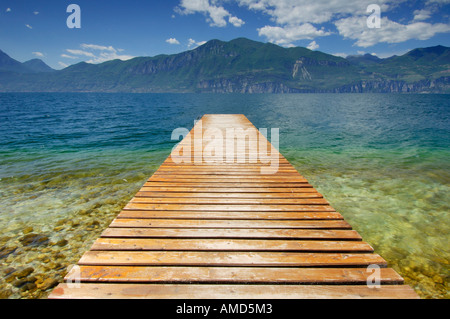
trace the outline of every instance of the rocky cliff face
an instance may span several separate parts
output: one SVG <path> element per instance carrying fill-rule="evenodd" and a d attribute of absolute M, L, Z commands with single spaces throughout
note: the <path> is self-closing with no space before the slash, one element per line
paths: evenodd
<path fill-rule="evenodd" d="M 402 81 L 362 81 L 358 83 L 343 86 L 338 88 L 332 89 L 298 88 L 290 87 L 282 83 L 273 82 L 253 83 L 247 79 L 230 80 L 226 79 L 202 81 L 197 84 L 197 92 L 206 93 L 441 93 L 450 91 L 450 77 L 433 80 L 426 80 L 414 83 L 406 83 Z"/>
<path fill-rule="evenodd" d="M 309 73 L 304 64 L 304 59 L 300 59 L 296 61 L 293 68 L 292 77 L 294 80 L 296 77 L 298 73 L 299 75 L 299 71 L 301 71 L 301 77 L 305 80 L 312 80 L 311 74 Z"/>
<path fill-rule="evenodd" d="M 197 92 L 208 93 L 277 93 L 297 93 L 301 92 L 297 89 L 289 87 L 282 83 L 272 82 L 267 82 L 255 83 L 249 78 L 241 78 L 232 80 L 228 79 L 224 79 L 201 81 L 197 84 Z"/>
<path fill-rule="evenodd" d="M 424 80 L 412 83 L 408 83 L 404 81 L 385 80 L 365 81 L 361 81 L 356 84 L 346 85 L 332 91 L 335 93 L 433 93 L 450 92 L 450 77 L 442 77 L 434 80 Z"/>

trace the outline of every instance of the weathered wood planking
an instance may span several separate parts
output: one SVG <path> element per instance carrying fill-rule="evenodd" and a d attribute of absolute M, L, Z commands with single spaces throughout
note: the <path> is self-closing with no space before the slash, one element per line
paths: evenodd
<path fill-rule="evenodd" d="M 56 299 L 70 298 L 75 299 L 190 299 L 269 299 L 383 299 L 411 299 L 418 298 L 414 291 L 407 285 L 384 285 L 379 289 L 372 289 L 364 285 L 267 285 L 235 284 L 216 284 L 212 285 L 204 284 L 155 284 L 91 283 L 85 282 L 78 288 L 72 288 L 67 284 L 62 284 L 56 287 L 50 297 Z"/>
<path fill-rule="evenodd" d="M 189 283 L 193 282 L 200 283 L 247 283 L 251 282 L 260 284 L 263 283 L 269 284 L 274 283 L 307 284 L 365 284 L 367 279 L 367 274 L 364 269 L 356 268 L 292 268 L 288 271 L 284 268 L 270 267 L 272 268 L 234 267 L 143 267 L 121 266 L 80 266 L 80 276 L 82 281 L 91 282 L 119 282 L 128 283 L 135 282 L 144 283 L 142 282 L 153 283 L 182 282 Z M 383 268 L 380 271 L 380 281 L 384 284 L 403 284 L 403 278 L 398 275 L 393 269 Z"/>
<path fill-rule="evenodd" d="M 254 298 L 265 299 L 332 298 L 418 298 L 409 286 L 403 285 L 403 278 L 391 268 L 387 268 L 387 262 L 377 254 L 344 219 L 272 145 L 243 115 L 205 115 L 178 145 L 167 159 L 128 204 L 66 277 L 66 281 L 55 288 L 49 298 L 76 298 L 229 299 Z M 379 265 L 380 288 L 368 287 L 367 281 L 372 272 L 367 271 L 368 265 Z M 225 141 L 209 153 L 208 132 L 226 137 Z M 261 148 L 276 162 L 276 171 L 267 160 L 255 160 Z M 229 128 L 235 130 L 235 136 L 227 136 Z M 246 138 L 246 143 L 239 144 L 239 138 Z M 70 285 L 75 280 L 82 281 L 79 285 Z"/>

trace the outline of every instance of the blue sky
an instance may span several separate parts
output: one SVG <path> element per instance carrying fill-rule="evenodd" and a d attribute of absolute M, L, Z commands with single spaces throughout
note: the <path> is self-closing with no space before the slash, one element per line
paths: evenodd
<path fill-rule="evenodd" d="M 125 60 L 137 56 L 151 56 L 177 53 L 193 48 L 211 39 L 230 40 L 241 36 L 258 41 L 275 43 L 282 46 L 301 46 L 341 56 L 369 53 L 383 57 L 402 54 L 414 48 L 441 45 L 450 46 L 450 0 L 252 0 L 173 0 L 163 1 L 141 0 L 114 1 L 109 0 L 0 0 L 0 49 L 19 61 L 40 58 L 52 67 L 58 69 L 82 61 L 97 63 L 117 58 Z M 66 22 L 69 15 L 66 11 L 69 4 L 78 4 L 81 9 L 81 29 L 68 29 Z M 368 28 L 366 19 L 372 14 L 366 10 L 370 4 L 377 4 L 381 10 L 381 28 Z"/>

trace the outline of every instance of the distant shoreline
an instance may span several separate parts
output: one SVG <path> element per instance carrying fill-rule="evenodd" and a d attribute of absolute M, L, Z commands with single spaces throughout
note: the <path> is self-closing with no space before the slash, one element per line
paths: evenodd
<path fill-rule="evenodd" d="M 394 56 L 382 59 L 372 55 L 349 56 L 345 58 L 301 47 L 285 48 L 277 45 L 240 38 L 227 42 L 216 40 L 211 40 L 195 49 L 171 55 L 161 55 L 153 57 L 138 57 L 124 61 L 116 59 L 98 64 L 82 62 L 67 67 L 61 70 L 53 70 L 41 60 L 37 59 L 21 63 L 0 50 L 0 92 L 45 92 L 138 93 L 450 93 L 450 75 L 448 69 L 450 62 L 450 48 L 440 45 L 432 47 L 415 49 L 401 56 Z"/>

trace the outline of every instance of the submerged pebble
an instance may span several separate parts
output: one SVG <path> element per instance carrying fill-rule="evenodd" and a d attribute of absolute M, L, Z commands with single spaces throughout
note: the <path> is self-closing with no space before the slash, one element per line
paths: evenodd
<path fill-rule="evenodd" d="M 55 244 L 58 246 L 62 247 L 67 245 L 68 243 L 68 241 L 66 239 L 62 239 L 60 240 Z"/>
<path fill-rule="evenodd" d="M 59 283 L 58 280 L 51 278 L 47 278 L 47 279 L 37 285 L 37 288 L 44 291 L 54 287 Z"/>
<path fill-rule="evenodd" d="M 29 227 L 24 228 L 22 232 L 24 233 L 22 234 L 26 234 L 30 233 L 34 230 L 33 227 L 29 226 Z"/>
<path fill-rule="evenodd" d="M 14 273 L 15 277 L 20 279 L 21 278 L 27 277 L 29 275 L 34 272 L 35 269 L 32 267 L 28 267 L 21 270 L 19 270 L 15 272 Z"/>
<path fill-rule="evenodd" d="M 49 241 L 49 237 L 45 235 L 41 234 L 36 234 L 32 233 L 24 236 L 19 240 L 22 244 L 24 246 L 39 246 L 47 244 Z"/>
<path fill-rule="evenodd" d="M 17 247 L 1 247 L 0 250 L 0 259 L 8 257 L 10 254 L 14 253 L 17 249 Z"/>

